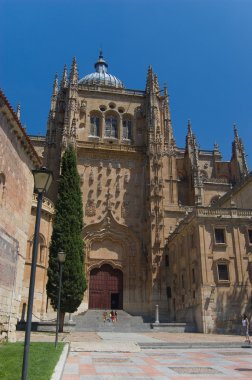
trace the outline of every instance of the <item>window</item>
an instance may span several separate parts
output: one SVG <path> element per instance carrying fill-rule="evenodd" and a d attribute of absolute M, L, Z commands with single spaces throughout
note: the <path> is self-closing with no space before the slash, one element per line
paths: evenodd
<path fill-rule="evenodd" d="M 192 282 L 195 283 L 196 282 L 195 279 L 195 270 L 196 269 L 192 268 Z"/>
<path fill-rule="evenodd" d="M 1 202 L 2 201 L 4 197 L 5 183 L 5 177 L 4 173 L 0 172 L 0 204 Z"/>
<path fill-rule="evenodd" d="M 107 116 L 105 120 L 105 135 L 106 137 L 110 137 L 117 138 L 118 137 L 117 128 L 117 121 L 116 117 L 112 116 Z"/>
<path fill-rule="evenodd" d="M 229 281 L 228 266 L 227 264 L 222 263 L 217 265 L 218 273 L 218 280 L 221 281 Z"/>
<path fill-rule="evenodd" d="M 132 124 L 130 119 L 124 119 L 123 122 L 123 139 L 131 139 L 132 137 Z"/>
<path fill-rule="evenodd" d="M 225 230 L 222 228 L 215 228 L 214 235 L 215 233 L 215 243 L 218 244 L 224 244 L 225 242 Z"/>
<path fill-rule="evenodd" d="M 192 250 L 195 246 L 194 235 L 194 234 L 193 232 L 190 237 L 191 239 L 190 240 Z"/>
<path fill-rule="evenodd" d="M 172 298 L 171 291 L 171 287 L 167 287 L 166 289 L 167 297 L 168 299 Z"/>
<path fill-rule="evenodd" d="M 184 275 L 181 276 L 181 281 L 182 289 L 186 289 L 185 288 Z"/>
<path fill-rule="evenodd" d="M 165 256 L 165 266 L 168 267 L 169 267 L 169 256 L 167 253 Z"/>
<path fill-rule="evenodd" d="M 90 134 L 93 136 L 99 136 L 99 132 L 100 120 L 98 116 L 91 116 L 90 119 L 91 126 L 90 130 Z"/>
<path fill-rule="evenodd" d="M 44 264 L 46 256 L 46 247 L 45 240 L 44 236 L 40 234 L 39 237 L 38 244 L 37 263 L 42 264 Z M 33 241 L 34 237 L 32 237 L 32 239 L 28 241 L 27 246 L 27 258 L 28 260 L 32 260 L 33 246 Z"/>
<path fill-rule="evenodd" d="M 252 229 L 250 229 L 249 228 L 248 233 L 249 244 L 252 244 Z"/>

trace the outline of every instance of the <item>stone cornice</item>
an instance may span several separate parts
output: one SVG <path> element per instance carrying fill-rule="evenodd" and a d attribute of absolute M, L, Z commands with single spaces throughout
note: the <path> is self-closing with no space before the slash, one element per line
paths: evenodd
<path fill-rule="evenodd" d="M 224 220 L 228 220 L 237 219 L 241 220 L 242 219 L 246 219 L 252 222 L 252 211 L 251 209 L 223 208 L 218 208 L 201 207 L 197 207 L 186 216 L 169 236 L 167 240 L 168 244 L 170 242 L 187 227 L 189 223 L 191 223 L 197 219 L 202 218 L 215 219 L 219 223 Z"/>
<path fill-rule="evenodd" d="M 142 153 L 146 151 L 146 147 L 139 147 L 127 145 L 119 144 L 114 144 L 95 142 L 86 142 L 78 140 L 77 141 L 77 149 L 89 149 L 93 151 L 94 149 L 100 151 L 114 151 L 128 153 Z"/>

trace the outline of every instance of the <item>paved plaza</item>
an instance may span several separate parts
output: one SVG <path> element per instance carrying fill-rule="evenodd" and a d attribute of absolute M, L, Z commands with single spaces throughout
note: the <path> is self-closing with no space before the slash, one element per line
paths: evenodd
<path fill-rule="evenodd" d="M 203 380 L 233 379 L 252 379 L 252 346 L 244 343 L 244 337 L 231 335 L 188 333 L 174 333 L 160 332 L 138 333 L 84 332 L 73 332 L 59 334 L 59 340 L 69 343 L 69 353 L 67 359 L 62 365 L 62 375 L 61 380 L 125 380 L 129 379 L 162 380 L 186 380 L 191 379 Z M 32 333 L 32 341 L 54 341 L 54 334 Z M 19 332 L 18 340 L 23 340 L 23 333 Z"/>
<path fill-rule="evenodd" d="M 113 380 L 141 379 L 150 380 L 160 380 L 205 379 L 229 379 L 234 378 L 247 380 L 252 377 L 252 352 L 248 349 L 186 349 L 187 350 L 179 349 L 172 350 L 144 350 L 136 353 L 96 352 L 70 352 L 64 370 L 62 380 Z"/>

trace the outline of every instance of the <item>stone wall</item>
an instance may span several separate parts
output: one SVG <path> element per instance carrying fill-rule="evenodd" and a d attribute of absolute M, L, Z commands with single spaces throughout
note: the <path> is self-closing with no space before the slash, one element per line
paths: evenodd
<path fill-rule="evenodd" d="M 15 323 L 18 317 L 19 306 L 21 298 L 21 293 L 28 232 L 30 221 L 30 213 L 32 201 L 33 185 L 33 176 L 31 170 L 40 164 L 39 159 L 16 115 L 12 109 L 4 95 L 0 91 L 0 216 L 0 242 L 1 246 L 0 257 L 1 263 L 0 286 L 0 335 L 5 336 L 8 334 L 8 339 L 15 340 Z"/>
<path fill-rule="evenodd" d="M 17 241 L 0 229 L 0 311 L 0 340 L 6 338 L 8 333 L 8 340 L 11 341 L 15 340 L 15 328 L 17 315 L 16 314 L 16 308 L 19 301 L 19 296 L 15 293 L 17 269 L 18 253 L 19 246 Z"/>

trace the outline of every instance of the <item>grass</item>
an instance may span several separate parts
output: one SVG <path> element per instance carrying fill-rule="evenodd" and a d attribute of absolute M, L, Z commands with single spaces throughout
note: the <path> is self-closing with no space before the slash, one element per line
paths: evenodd
<path fill-rule="evenodd" d="M 35 342 L 30 344 L 29 360 L 28 367 L 28 380 L 50 380 L 55 367 L 58 361 L 64 346 L 64 343 L 58 343 L 56 350 L 53 343 Z M 21 380 L 23 357 L 24 343 L 20 342 L 15 343 L 10 343 L 0 344 L 0 380 Z"/>

